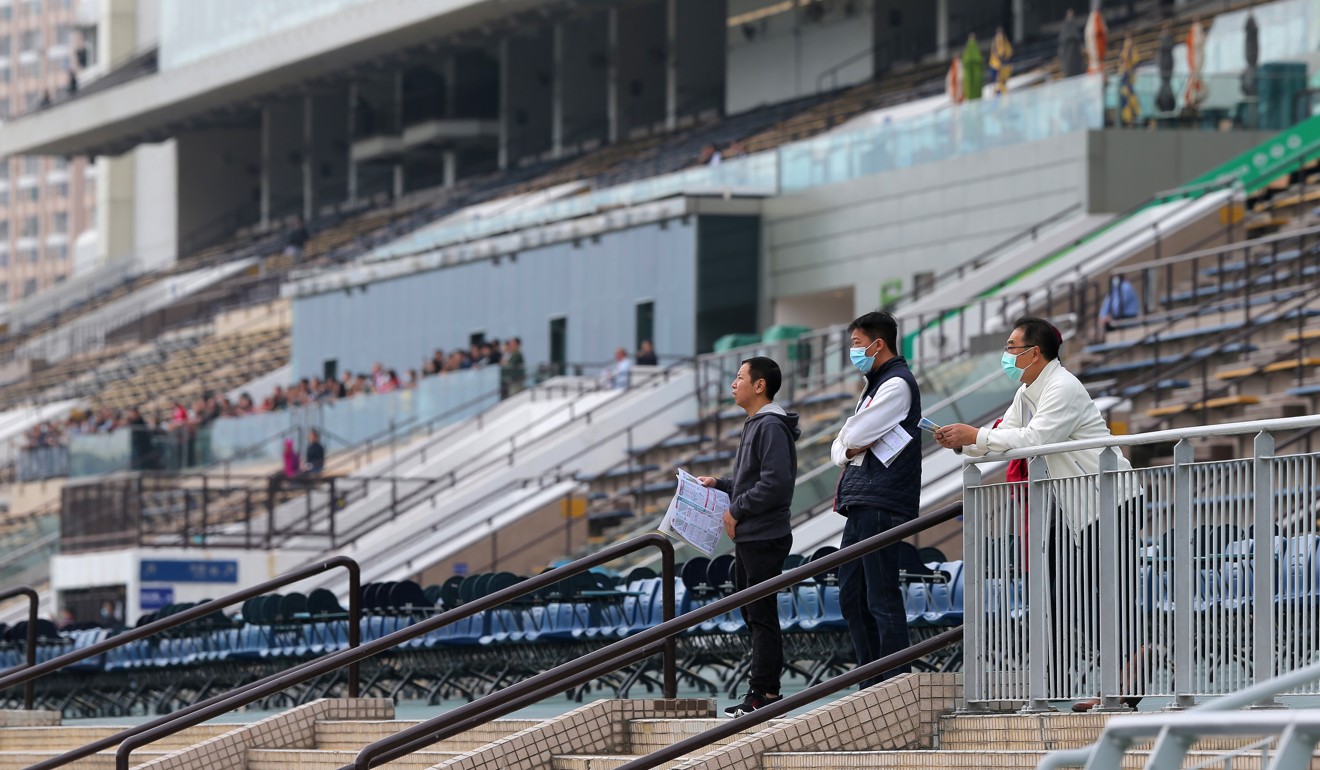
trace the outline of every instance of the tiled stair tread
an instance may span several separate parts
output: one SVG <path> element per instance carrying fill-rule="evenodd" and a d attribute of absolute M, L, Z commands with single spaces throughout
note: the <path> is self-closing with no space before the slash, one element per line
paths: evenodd
<path fill-rule="evenodd" d="M 932 770 L 977 770 L 994 768 L 1008 770 L 1034 770 L 1046 752 L 1040 751 L 978 750 L 966 751 L 905 750 L 901 751 L 815 752 L 767 753 L 762 756 L 761 767 L 765 770 L 830 770 L 850 768 L 893 768 L 897 770 L 909 770 L 913 768 L 928 768 Z M 1125 770 L 1139 770 L 1145 767 L 1150 752 L 1132 751 L 1124 755 L 1122 766 Z M 1237 770 L 1256 770 L 1260 768 L 1259 753 L 1234 757 L 1232 766 Z M 1222 755 L 1218 752 L 1193 750 L 1186 753 L 1189 759 L 1207 763 Z"/>
<path fill-rule="evenodd" d="M 7 727 L 0 731 L 0 752 L 27 751 L 61 751 L 71 749 L 120 732 L 126 728 L 122 726 L 49 726 L 45 727 Z M 189 728 L 155 742 L 153 746 L 166 750 L 184 748 L 239 728 L 241 724 L 230 723 L 200 725 Z"/>
<path fill-rule="evenodd" d="M 614 770 L 633 760 L 640 755 L 557 755 L 552 758 L 550 767 L 554 770 Z M 662 763 L 658 768 L 673 768 L 682 763 L 683 759 Z"/>
<path fill-rule="evenodd" d="M 248 751 L 247 770 L 338 770 L 346 765 L 352 765 L 361 747 L 353 750 L 268 749 L 253 749 Z M 462 755 L 462 752 L 420 751 L 378 767 L 424 770 Z"/>
<path fill-rule="evenodd" d="M 720 725 L 727 723 L 726 719 L 640 719 L 631 721 L 629 727 L 630 749 L 636 753 L 645 753 L 669 746 L 688 737 L 699 734 Z M 726 745 L 756 732 L 782 724 L 786 720 L 772 720 L 749 730 L 741 732 L 717 742 L 715 745 Z"/>
<path fill-rule="evenodd" d="M 60 751 L 0 751 L 0 770 L 20 770 L 41 761 L 50 759 L 73 747 L 66 747 Z M 115 766 L 115 752 L 110 749 L 65 765 L 72 770 L 112 770 Z M 132 753 L 131 759 L 134 766 L 155 758 L 164 757 L 174 750 L 137 750 Z"/>
<path fill-rule="evenodd" d="M 374 721 L 327 721 L 317 721 L 315 728 L 316 748 L 328 750 L 357 750 L 370 743 L 385 737 L 391 736 L 404 729 L 417 725 L 420 721 L 396 720 Z M 540 724 L 539 720 L 514 719 L 510 720 L 496 720 L 430 746 L 428 751 L 469 751 L 522 730 Z"/>

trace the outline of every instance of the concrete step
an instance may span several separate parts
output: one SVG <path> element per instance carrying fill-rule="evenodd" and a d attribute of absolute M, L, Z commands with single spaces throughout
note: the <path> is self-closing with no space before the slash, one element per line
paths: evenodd
<path fill-rule="evenodd" d="M 769 753 L 762 756 L 761 767 L 765 770 L 846 770 L 870 769 L 899 770 L 985 770 L 990 767 L 999 770 L 1034 770 L 1047 752 L 1041 751 L 987 750 L 974 751 L 898 751 Z M 1259 752 L 1233 757 L 1232 764 L 1233 770 L 1265 770 Z M 1142 770 L 1148 759 L 1148 752 L 1134 751 L 1125 755 L 1121 766 L 1125 770 Z M 1216 751 L 1188 751 L 1188 760 L 1203 767 L 1213 766 L 1213 759 L 1223 756 Z M 1311 768 L 1320 767 L 1320 762 L 1312 761 Z"/>
<path fill-rule="evenodd" d="M 629 745 L 633 753 L 644 754 L 669 746 L 679 741 L 713 728 L 727 721 L 722 719 L 640 719 L 629 722 Z M 785 720 L 771 720 L 751 731 L 742 732 L 721 741 L 716 745 L 726 745 L 754 732 L 776 725 L 782 724 Z"/>
<path fill-rule="evenodd" d="M 1097 713 L 953 715 L 941 717 L 938 726 L 938 747 L 940 751 L 1046 751 L 1077 748 L 1089 745 L 1098 740 L 1111 714 Z M 1232 749 L 1251 743 L 1255 738 L 1204 738 L 1196 743 L 1197 750 L 1215 751 Z M 1134 750 L 1149 750 L 1151 741 L 1134 743 Z M 1125 716 L 1154 716 L 1160 712 L 1126 712 Z"/>
<path fill-rule="evenodd" d="M 53 758 L 63 752 L 0 751 L 0 770 L 23 770 L 41 761 Z M 115 755 L 113 751 L 107 751 L 78 760 L 63 766 L 72 770 L 113 770 L 115 766 Z M 132 755 L 133 766 L 136 767 L 149 761 L 167 755 L 169 751 L 135 751 Z"/>
<path fill-rule="evenodd" d="M 323 750 L 342 750 L 355 752 L 369 744 L 420 723 L 419 721 L 398 720 L 378 721 L 327 721 L 317 721 L 314 728 L 316 747 Z M 475 749 L 516 732 L 539 724 L 539 720 L 496 720 L 430 746 L 428 750 L 442 752 L 461 752 Z"/>
<path fill-rule="evenodd" d="M 0 730 L 0 751 L 7 752 L 19 751 L 60 753 L 115 734 L 125 729 L 125 726 L 54 726 L 50 727 L 10 727 Z M 206 724 L 186 729 L 153 744 L 153 750 L 170 751 L 187 747 L 238 728 L 240 724 Z"/>
<path fill-rule="evenodd" d="M 360 748 L 353 750 L 269 749 L 252 749 L 247 754 L 247 770 L 337 770 L 354 762 Z M 374 766 L 407 770 L 426 770 L 445 761 L 461 756 L 461 752 L 422 751 L 401 758 L 396 761 Z"/>
<path fill-rule="evenodd" d="M 614 770 L 635 759 L 640 755 L 560 755 L 552 757 L 551 766 L 552 770 Z M 662 769 L 672 768 L 681 764 L 683 760 L 676 760 L 656 766 Z"/>

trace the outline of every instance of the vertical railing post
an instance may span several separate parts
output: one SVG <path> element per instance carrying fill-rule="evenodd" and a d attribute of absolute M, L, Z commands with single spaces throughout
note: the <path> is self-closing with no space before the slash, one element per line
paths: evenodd
<path fill-rule="evenodd" d="M 1117 448 L 1107 447 L 1100 454 L 1097 480 L 1099 539 L 1099 585 L 1092 587 L 1092 596 L 1099 596 L 1099 637 L 1101 710 L 1126 710 L 1119 698 L 1120 679 L 1119 672 L 1124 662 L 1120 655 L 1120 607 L 1122 602 L 1129 597 L 1127 581 L 1132 577 L 1122 571 L 1119 556 L 1121 551 L 1117 493 Z"/>
<path fill-rule="evenodd" d="M 1047 672 L 1051 658 L 1047 653 L 1053 627 L 1061 621 L 1053 615 L 1047 573 L 1049 568 L 1046 550 L 1050 539 L 1046 533 L 1051 524 L 1047 522 L 1045 512 L 1050 496 L 1046 487 L 1048 472 L 1045 456 L 1031 457 L 1028 466 L 1028 581 L 1028 612 L 1035 620 L 1029 624 L 1028 655 L 1028 678 L 1029 702 L 1023 712 L 1032 713 L 1054 711 L 1048 700 Z M 1063 651 L 1055 650 L 1053 657 L 1061 660 Z"/>
<path fill-rule="evenodd" d="M 985 514 L 979 510 L 980 496 L 973 491 L 982 483 L 982 475 L 978 465 L 968 463 L 963 470 L 963 530 L 965 623 L 969 628 L 964 640 L 964 709 L 972 710 L 998 694 L 984 692 L 984 636 L 986 632 L 987 616 L 984 608 L 985 598 L 985 563 L 983 550 L 985 546 Z"/>
<path fill-rule="evenodd" d="M 1253 684 L 1264 682 L 1274 677 L 1275 644 L 1274 623 L 1274 577 L 1277 573 L 1275 564 L 1273 506 L 1273 464 L 1275 441 L 1272 434 L 1262 431 L 1254 438 L 1253 453 L 1253 520 L 1252 567 L 1254 578 L 1252 584 L 1252 607 Z M 1277 701 L 1272 697 L 1257 704 L 1266 707 L 1277 705 Z"/>
<path fill-rule="evenodd" d="M 361 622 L 361 598 L 360 569 L 356 563 L 351 563 L 346 566 L 349 573 L 348 644 L 350 649 L 356 649 L 360 646 Z M 354 698 L 360 697 L 360 663 L 355 661 L 348 664 L 348 698 Z"/>
<path fill-rule="evenodd" d="M 1194 571 L 1192 539 L 1193 513 L 1192 464 L 1194 460 L 1194 448 L 1188 440 L 1182 439 L 1174 446 L 1174 460 L 1173 561 L 1165 563 L 1174 585 L 1173 643 L 1174 675 L 1174 701 L 1171 708 L 1187 708 L 1194 705 L 1195 676 L 1193 619 Z"/>
<path fill-rule="evenodd" d="M 675 582 L 677 578 L 674 550 L 671 543 L 666 542 L 660 546 L 662 560 L 662 621 L 666 622 L 676 616 Z M 677 698 L 677 656 L 676 637 L 671 635 L 665 640 L 663 650 L 663 690 L 666 698 Z"/>

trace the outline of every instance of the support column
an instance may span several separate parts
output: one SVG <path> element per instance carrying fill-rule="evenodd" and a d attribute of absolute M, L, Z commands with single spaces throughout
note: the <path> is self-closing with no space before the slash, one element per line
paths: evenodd
<path fill-rule="evenodd" d="M 665 79 L 665 123 L 668 130 L 676 129 L 679 106 L 678 40 L 679 32 L 679 0 L 665 0 L 666 36 L 665 48 L 666 56 Z"/>
<path fill-rule="evenodd" d="M 942 59 L 947 59 L 949 55 L 950 21 L 949 0 L 936 0 L 936 43 L 938 56 Z"/>
<path fill-rule="evenodd" d="M 1012 0 L 1012 6 L 1013 28 L 1011 32 L 1013 43 L 1020 43 L 1026 38 L 1025 0 Z"/>
<path fill-rule="evenodd" d="M 260 223 L 262 227 L 268 226 L 271 220 L 272 180 L 270 160 L 271 156 L 271 119 L 269 106 L 261 109 L 260 185 L 261 194 L 260 207 Z"/>
<path fill-rule="evenodd" d="M 346 128 L 350 143 L 356 135 L 355 120 L 355 110 L 359 97 L 359 86 L 355 79 L 349 84 L 348 93 Z M 358 168 L 351 156 L 347 159 L 347 198 L 349 202 L 356 202 L 358 198 Z"/>
<path fill-rule="evenodd" d="M 303 210 L 302 217 L 305 222 L 310 222 L 314 215 L 315 208 L 314 193 L 315 171 L 313 154 L 313 111 L 314 107 L 313 96 L 309 93 L 303 97 L 303 141 L 302 164 L 302 196 Z"/>
<path fill-rule="evenodd" d="M 618 142 L 620 135 L 619 72 L 619 7 L 611 6 L 608 12 L 607 49 L 608 62 L 607 77 L 607 117 L 608 125 L 607 138 L 610 143 Z"/>
<path fill-rule="evenodd" d="M 564 140 L 564 100 L 566 67 L 565 66 L 565 35 L 564 22 L 556 23 L 552 33 L 552 59 L 553 73 L 552 88 L 551 151 L 556 158 L 562 156 Z"/>
<path fill-rule="evenodd" d="M 506 37 L 499 42 L 499 81 L 500 127 L 498 157 L 498 167 L 504 169 L 508 167 L 510 138 L 512 131 L 512 123 L 510 99 L 511 65 L 510 39 Z"/>

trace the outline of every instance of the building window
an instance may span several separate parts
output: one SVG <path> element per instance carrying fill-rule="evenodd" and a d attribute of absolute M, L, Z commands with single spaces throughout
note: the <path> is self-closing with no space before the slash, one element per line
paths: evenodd
<path fill-rule="evenodd" d="M 27 175 L 37 175 L 40 171 L 40 158 L 37 156 L 27 156 L 23 158 L 24 174 Z"/>
<path fill-rule="evenodd" d="M 10 228 L 8 219 L 0 220 L 0 240 L 6 247 L 9 237 Z"/>
<path fill-rule="evenodd" d="M 9 286 L 7 281 L 0 281 L 0 302 L 7 302 L 9 299 Z M 5 6 L 6 11 L 9 6 Z"/>
<path fill-rule="evenodd" d="M 68 233 L 68 214 L 64 212 L 58 212 L 53 215 L 52 222 L 52 233 Z"/>
<path fill-rule="evenodd" d="M 56 260 L 64 260 L 68 258 L 68 249 L 67 245 L 47 246 L 47 256 Z"/>
<path fill-rule="evenodd" d="M 11 53 L 12 39 L 9 35 L 0 36 L 0 56 L 8 57 Z"/>
<path fill-rule="evenodd" d="M 68 167 L 68 159 L 63 156 L 55 156 L 51 162 L 51 171 L 65 171 Z"/>
<path fill-rule="evenodd" d="M 41 0 L 24 0 L 22 10 L 25 15 L 36 15 L 40 13 L 41 9 Z"/>
<path fill-rule="evenodd" d="M 0 267 L 7 268 L 9 264 L 9 255 L 7 251 L 3 251 L 5 252 L 0 252 Z"/>
<path fill-rule="evenodd" d="M 40 34 L 40 30 L 27 30 L 22 33 L 20 49 L 23 52 L 36 51 L 41 47 Z"/>
<path fill-rule="evenodd" d="M 39 218 L 36 216 L 28 216 L 23 220 L 22 237 L 27 238 L 36 238 L 39 234 Z"/>
<path fill-rule="evenodd" d="M 28 262 L 32 264 L 37 264 L 40 260 L 39 250 L 34 247 L 28 250 Z"/>
<path fill-rule="evenodd" d="M 0 189 L 0 206 L 8 206 L 10 201 L 10 196 L 8 188 L 3 188 L 5 189 Z"/>
<path fill-rule="evenodd" d="M 24 281 L 23 292 L 23 297 L 28 297 L 37 292 L 37 279 L 31 278 Z"/>
<path fill-rule="evenodd" d="M 71 28 L 67 25 L 58 25 L 56 29 L 56 45 L 66 46 L 70 44 L 71 38 Z"/>
<path fill-rule="evenodd" d="M 59 198 L 63 198 L 68 196 L 68 186 L 67 182 L 60 182 L 49 186 L 52 195 Z"/>

